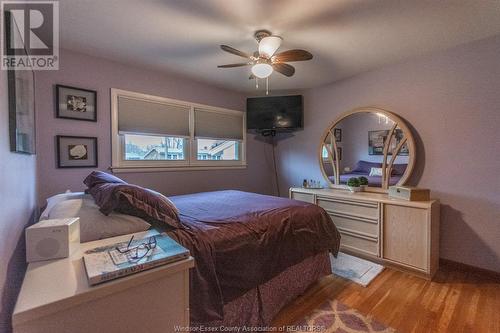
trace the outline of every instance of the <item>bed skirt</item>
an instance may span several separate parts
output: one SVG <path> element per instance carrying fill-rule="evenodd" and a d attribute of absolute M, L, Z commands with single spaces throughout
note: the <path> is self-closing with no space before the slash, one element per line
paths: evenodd
<path fill-rule="evenodd" d="M 241 327 L 245 326 L 250 327 L 261 327 L 268 326 L 281 309 L 300 295 L 304 293 L 308 287 L 319 279 L 332 273 L 331 268 L 329 253 L 325 252 L 306 259 L 300 263 L 290 267 L 265 283 L 258 286 L 232 301 L 224 305 L 224 319 L 221 321 L 217 321 L 206 323 L 192 323 L 191 326 L 218 327 L 232 327 L 236 326 Z"/>

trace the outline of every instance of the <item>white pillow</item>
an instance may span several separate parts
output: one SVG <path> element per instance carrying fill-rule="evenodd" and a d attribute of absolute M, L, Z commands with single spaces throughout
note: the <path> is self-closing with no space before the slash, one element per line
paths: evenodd
<path fill-rule="evenodd" d="M 371 167 L 370 171 L 369 176 L 382 176 L 382 168 L 379 168 Z"/>
<path fill-rule="evenodd" d="M 47 199 L 47 205 L 45 209 L 42 213 L 39 220 L 43 220 L 48 219 L 49 213 L 56 204 L 62 201 L 64 201 L 70 199 L 77 199 L 82 198 L 86 195 L 85 194 L 84 192 L 72 192 L 68 190 L 67 192 L 55 195 Z"/>
<path fill-rule="evenodd" d="M 98 208 L 91 195 L 82 195 L 81 198 L 70 198 L 66 200 L 62 200 L 54 204 L 48 213 L 46 218 L 39 219 L 52 219 L 76 217 L 80 217 L 80 242 L 86 242 L 106 238 L 144 231 L 150 228 L 150 224 L 140 218 L 133 216 L 115 213 L 113 212 L 107 216 L 101 213 Z"/>

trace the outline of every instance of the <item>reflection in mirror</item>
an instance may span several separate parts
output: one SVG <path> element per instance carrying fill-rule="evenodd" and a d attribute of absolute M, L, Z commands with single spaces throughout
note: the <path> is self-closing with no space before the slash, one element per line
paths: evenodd
<path fill-rule="evenodd" d="M 409 150 L 414 150 L 411 134 L 405 125 L 397 123 L 402 121 L 391 117 L 391 113 L 373 112 L 355 112 L 338 121 L 324 136 L 321 148 L 321 166 L 324 174 L 333 185 L 345 185 L 350 177 L 367 177 L 369 187 L 387 188 L 392 185 L 400 185 L 403 177 L 408 168 L 409 163 L 413 162 L 414 152 Z"/>

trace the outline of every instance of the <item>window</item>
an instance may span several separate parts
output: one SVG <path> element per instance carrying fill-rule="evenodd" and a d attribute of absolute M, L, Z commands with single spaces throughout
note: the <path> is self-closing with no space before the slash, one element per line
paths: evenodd
<path fill-rule="evenodd" d="M 112 168 L 117 171 L 122 170 L 129 171 L 153 168 L 169 170 L 176 170 L 180 168 L 191 169 L 227 168 L 246 167 L 245 150 L 245 114 L 240 111 L 229 110 L 159 97 L 130 92 L 116 89 L 112 89 L 111 93 L 112 101 Z"/>
<path fill-rule="evenodd" d="M 239 142 L 234 140 L 227 140 L 205 139 L 197 139 L 197 160 L 228 160 L 235 161 L 239 160 Z"/>
<path fill-rule="evenodd" d="M 323 146 L 322 149 L 322 158 L 324 159 L 328 159 L 328 152 L 325 146 Z"/>
<path fill-rule="evenodd" d="M 184 149 L 185 145 L 185 139 L 177 137 L 169 137 L 151 136 L 139 135 L 125 134 L 125 148 L 124 152 L 125 154 L 124 158 L 129 161 L 134 160 L 185 160 L 185 153 Z"/>

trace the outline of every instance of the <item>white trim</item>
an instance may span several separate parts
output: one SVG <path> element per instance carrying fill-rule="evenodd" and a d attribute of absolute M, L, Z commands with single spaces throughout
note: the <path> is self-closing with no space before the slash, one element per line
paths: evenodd
<path fill-rule="evenodd" d="M 112 161 L 112 166 L 120 166 L 120 161 L 122 160 L 121 155 L 121 145 L 119 133 L 118 128 L 118 98 L 121 91 L 113 88 L 111 88 L 111 94 L 110 92 L 111 100 L 111 139 Z"/>
<path fill-rule="evenodd" d="M 202 171 L 213 170 L 244 169 L 248 168 L 246 164 L 242 165 L 223 166 L 217 165 L 219 166 L 196 166 L 174 167 L 111 167 L 110 169 L 114 173 L 125 173 L 148 172 L 161 172 L 184 171 Z"/>
<path fill-rule="evenodd" d="M 111 130 L 112 166 L 109 168 L 116 172 L 145 172 L 168 171 L 195 170 L 238 169 L 246 168 L 246 112 L 228 109 L 162 97 L 134 92 L 113 88 L 111 88 Z M 185 137 L 186 141 L 184 152 L 187 158 L 184 160 L 162 160 L 164 161 L 152 160 L 148 161 L 142 160 L 125 160 L 123 149 L 125 145 L 124 135 L 118 131 L 118 97 L 122 97 L 164 104 L 176 105 L 189 107 L 189 137 Z M 227 114 L 235 114 L 242 117 L 243 127 L 242 139 L 219 139 L 224 140 L 239 141 L 239 160 L 197 160 L 197 150 L 195 132 L 194 114 L 197 107 L 206 111 Z M 133 135 L 156 135 L 154 134 L 126 133 Z"/>

